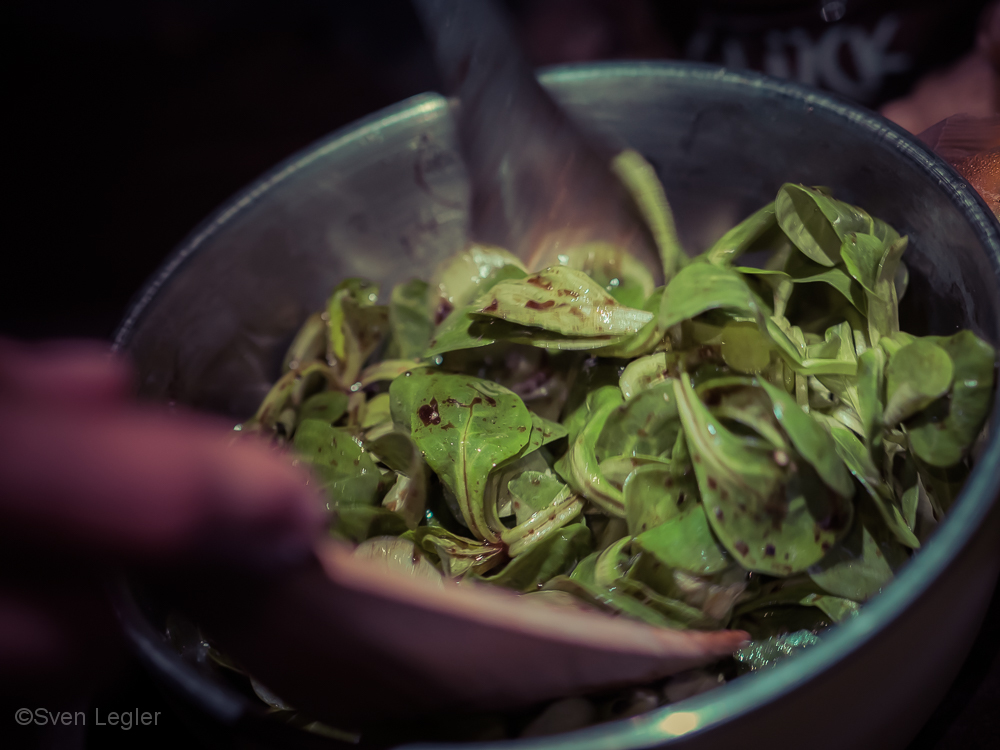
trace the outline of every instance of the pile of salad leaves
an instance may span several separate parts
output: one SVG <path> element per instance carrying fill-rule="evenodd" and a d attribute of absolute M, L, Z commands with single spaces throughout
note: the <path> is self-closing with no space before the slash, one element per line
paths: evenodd
<path fill-rule="evenodd" d="M 552 267 L 532 271 L 503 248 L 472 244 L 438 268 L 431 279 L 400 283 L 385 299 L 371 282 L 350 278 L 335 289 L 324 310 L 307 319 L 288 350 L 282 373 L 253 418 L 240 427 L 287 445 L 310 467 L 335 513 L 333 533 L 369 553 L 418 562 L 432 574 L 500 586 L 559 604 L 588 607 L 662 627 L 747 630 L 758 642 L 743 655 L 750 669 L 815 640 L 811 635 L 846 618 L 889 583 L 947 512 L 971 468 L 970 452 L 982 431 L 993 399 L 995 350 L 971 332 L 918 337 L 899 329 L 898 300 L 906 290 L 905 237 L 862 209 L 835 199 L 826 188 L 784 184 L 774 198 L 693 259 L 683 253 L 661 185 L 643 157 L 629 150 L 614 160 L 614 171 L 629 189 L 659 251 L 663 285 L 643 263 L 612 245 L 590 244 L 566 251 Z"/>

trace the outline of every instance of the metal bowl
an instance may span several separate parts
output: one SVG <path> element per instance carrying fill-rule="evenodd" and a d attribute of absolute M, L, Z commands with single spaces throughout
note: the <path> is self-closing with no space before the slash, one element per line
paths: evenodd
<path fill-rule="evenodd" d="M 136 360 L 142 395 L 244 418 L 253 411 L 278 371 L 282 354 L 296 328 L 344 276 L 363 275 L 387 286 L 419 274 L 464 244 L 469 194 L 446 98 L 430 93 L 409 99 L 339 131 L 285 162 L 227 203 L 184 241 L 136 299 L 117 333 L 116 346 Z M 809 88 L 748 73 L 683 63 L 614 63 L 557 68 L 541 75 L 544 84 L 584 129 L 613 143 L 636 147 L 656 165 L 675 213 L 680 234 L 689 250 L 699 251 L 740 218 L 772 199 L 783 181 L 828 185 L 839 198 L 861 205 L 911 237 L 906 259 L 913 279 L 900 311 L 908 331 L 946 335 L 965 326 L 995 344 L 1000 340 L 1000 227 L 977 194 L 954 171 L 913 137 L 869 111 Z M 515 742 L 519 748 L 636 748 L 666 745 L 689 748 L 738 746 L 848 748 L 902 746 L 916 733 L 950 684 L 975 637 L 1000 569 L 999 439 L 995 427 L 961 496 L 932 539 L 858 618 L 837 628 L 821 645 L 769 671 L 742 677 L 716 690 L 633 718 L 553 737 Z M 126 632 L 143 660 L 181 703 L 195 706 L 211 727 L 235 735 L 259 732 L 258 710 L 236 692 L 171 649 L 156 619 L 157 606 L 138 583 L 122 583 L 114 594 Z"/>

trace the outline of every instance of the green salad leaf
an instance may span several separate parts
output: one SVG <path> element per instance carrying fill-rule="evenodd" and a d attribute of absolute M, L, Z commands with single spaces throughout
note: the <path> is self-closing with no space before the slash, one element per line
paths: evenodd
<path fill-rule="evenodd" d="M 504 248 L 472 243 L 439 266 L 427 280 L 413 279 L 394 287 L 381 305 L 377 285 L 351 278 L 336 287 L 324 310 L 308 317 L 292 340 L 274 384 L 239 431 L 263 436 L 293 452 L 328 496 L 332 532 L 375 562 L 437 581 L 500 587 L 544 601 L 676 629 L 745 628 L 754 642 L 715 668 L 719 676 L 764 668 L 819 642 L 823 630 L 850 619 L 891 581 L 940 524 L 968 475 L 994 399 L 996 351 L 971 331 L 926 337 L 900 330 L 899 298 L 907 286 L 906 236 L 823 188 L 784 183 L 771 203 L 755 211 L 693 259 L 685 256 L 656 170 L 635 151 L 626 151 L 611 164 L 657 244 L 663 274 L 610 243 L 560 247 L 556 266 L 529 269 Z"/>

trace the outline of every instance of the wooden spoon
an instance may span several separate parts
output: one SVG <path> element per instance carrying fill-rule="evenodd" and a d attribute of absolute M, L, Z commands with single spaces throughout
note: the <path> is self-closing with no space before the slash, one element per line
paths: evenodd
<path fill-rule="evenodd" d="M 335 726 L 354 729 L 374 720 L 404 719 L 458 711 L 505 710 L 602 689 L 649 682 L 674 673 L 713 662 L 734 652 L 749 636 L 741 631 L 679 631 L 657 628 L 599 613 L 541 603 L 487 586 L 460 585 L 433 578 L 409 575 L 354 555 L 349 546 L 325 542 L 311 562 L 269 581 L 211 582 L 188 594 L 183 605 L 208 635 L 264 685 L 289 704 Z"/>

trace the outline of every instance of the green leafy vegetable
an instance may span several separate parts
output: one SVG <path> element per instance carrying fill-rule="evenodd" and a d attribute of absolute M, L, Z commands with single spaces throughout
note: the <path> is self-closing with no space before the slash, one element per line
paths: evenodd
<path fill-rule="evenodd" d="M 922 338 L 900 330 L 898 304 L 909 274 L 902 260 L 908 241 L 886 223 L 818 188 L 786 183 L 771 202 L 728 231 L 697 259 L 685 257 L 656 171 L 637 153 L 629 150 L 616 158 L 611 169 L 626 186 L 659 249 L 665 285 L 654 288 L 656 272 L 614 245 L 595 243 L 559 248 L 559 266 L 530 270 L 503 248 L 472 244 L 437 268 L 428 282 L 415 279 L 394 287 L 384 307 L 373 284 L 354 278 L 337 286 L 324 312 L 307 317 L 288 350 L 281 371 L 256 413 L 239 428 L 289 447 L 330 498 L 331 532 L 377 563 L 437 581 L 460 579 L 667 628 L 744 628 L 755 640 L 718 672 L 763 669 L 818 642 L 820 630 L 852 618 L 918 552 L 960 492 L 992 405 L 996 352 L 970 331 Z"/>

